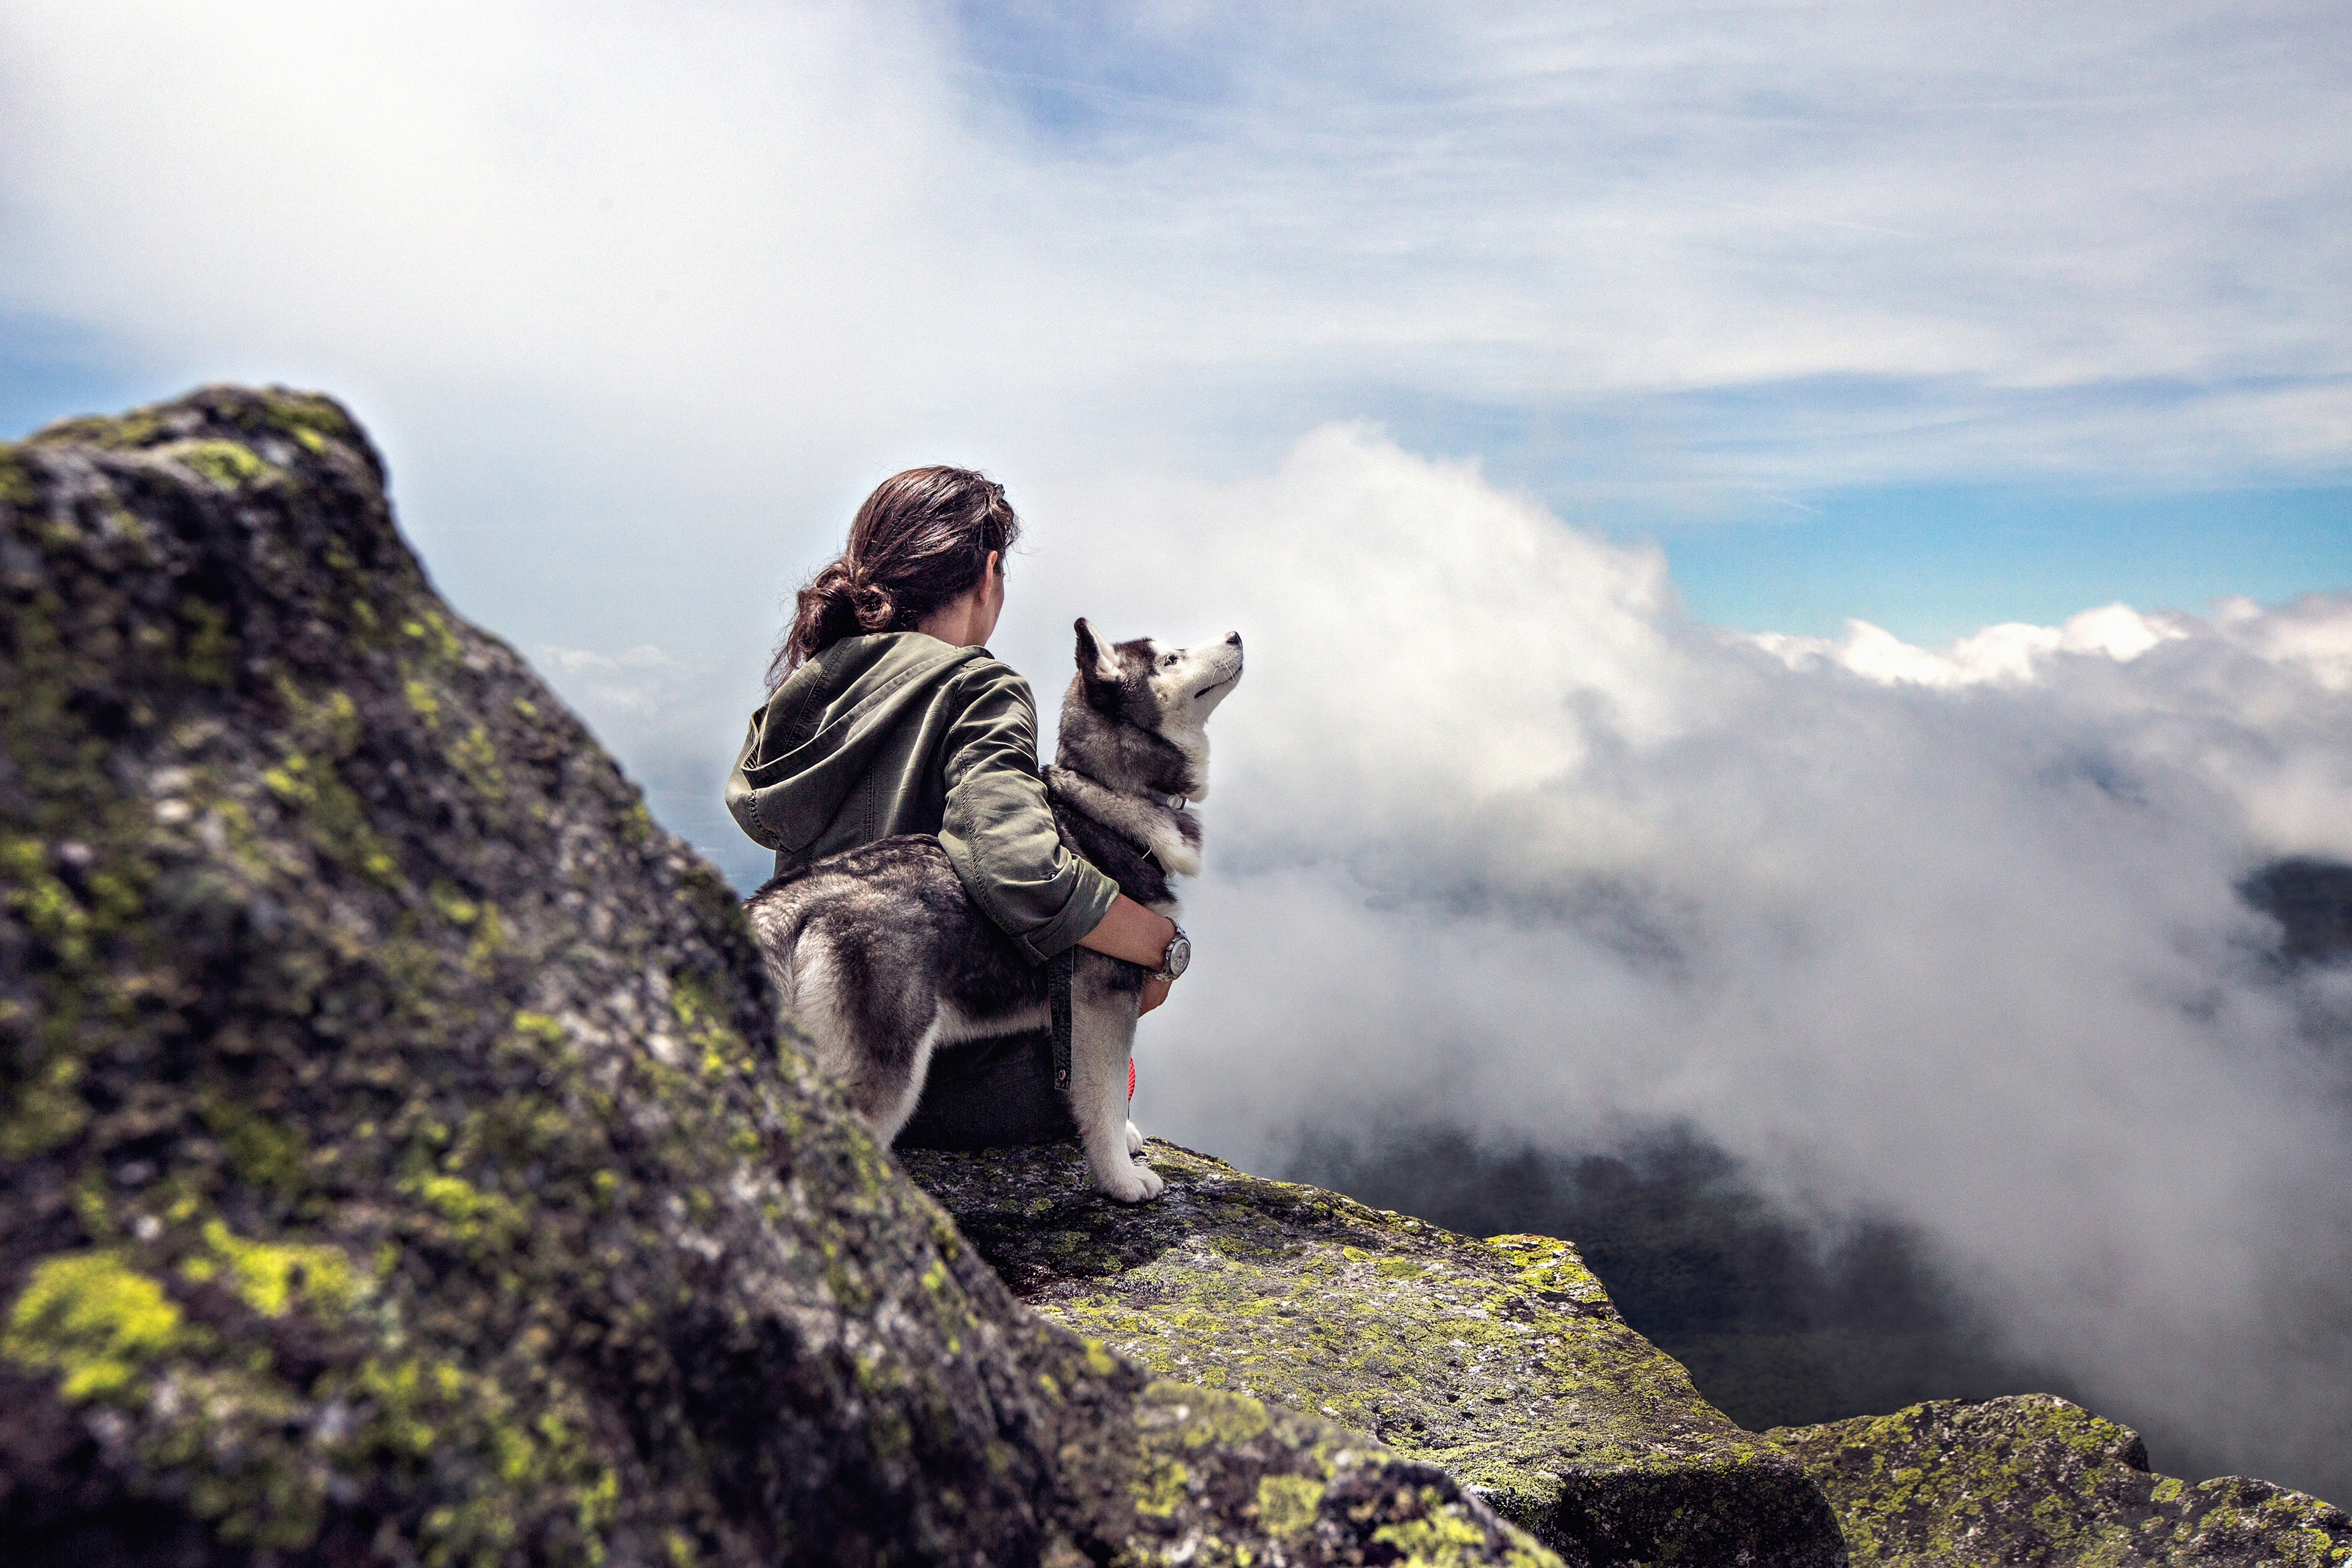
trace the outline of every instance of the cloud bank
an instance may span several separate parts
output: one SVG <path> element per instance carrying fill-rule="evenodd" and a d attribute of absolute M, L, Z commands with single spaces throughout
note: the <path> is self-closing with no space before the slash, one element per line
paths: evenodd
<path fill-rule="evenodd" d="M 1189 900 L 1200 969 L 1143 1035 L 1141 1121 L 1175 1137 L 1264 1163 L 1300 1130 L 1444 1121 L 1558 1149 L 1603 1145 L 1627 1128 L 1686 1122 L 1746 1161 L 1801 1212 L 1890 1216 L 1920 1226 L 2027 1355 L 2072 1369 L 2100 1407 L 2189 1429 L 2260 1474 L 2341 1488 L 2352 1379 L 2352 969 L 2283 973 L 2266 956 L 2277 932 L 2234 891 L 2256 865 L 2284 854 L 2352 859 L 2352 595 L 2150 615 L 2110 605 L 2055 627 L 1999 626 L 1937 653 L 1859 625 L 1841 642 L 1730 635 L 1685 620 L 1658 555 L 1582 532 L 1464 467 L 1418 458 L 1360 426 L 1313 433 L 1267 478 L 1181 496 L 1156 492 L 1158 549 L 1097 555 L 1037 592 L 1085 603 L 1104 626 L 1192 640 L 1237 624 L 1250 640 L 1251 676 L 1218 715 L 1208 874 Z"/>

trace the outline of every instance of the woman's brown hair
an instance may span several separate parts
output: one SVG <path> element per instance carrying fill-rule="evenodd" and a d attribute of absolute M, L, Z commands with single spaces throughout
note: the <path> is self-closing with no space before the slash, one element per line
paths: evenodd
<path fill-rule="evenodd" d="M 1021 525 L 1000 484 L 973 470 L 935 465 L 904 471 L 882 481 L 856 511 L 843 554 L 824 567 L 798 592 L 793 620 L 769 668 L 767 684 L 772 692 L 795 667 L 847 637 L 911 629 L 932 612 L 958 599 L 980 583 L 990 552 L 1009 553 Z"/>

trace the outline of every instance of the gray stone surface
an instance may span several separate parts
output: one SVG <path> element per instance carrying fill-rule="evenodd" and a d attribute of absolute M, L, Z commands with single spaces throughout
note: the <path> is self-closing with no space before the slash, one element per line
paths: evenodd
<path fill-rule="evenodd" d="M 1531 1236 L 1474 1240 L 1323 1191 L 1255 1178 L 1215 1160 L 1154 1140 L 1146 1156 L 1170 1186 L 1158 1202 L 1129 1208 L 1093 1194 L 1070 1144 L 969 1154 L 908 1152 L 906 1163 L 1027 1304 L 1163 1377 L 1246 1394 L 1276 1407 L 1317 1413 L 1459 1477 L 1570 1561 L 1836 1564 L 1845 1556 L 1822 1495 L 1787 1453 L 1736 1426 L 1698 1395 L 1683 1369 L 1627 1326 L 1569 1243 Z"/>
<path fill-rule="evenodd" d="M 1836 1507 L 1854 1563 L 1896 1568 L 1985 1564 L 2082 1565 L 2179 1564 L 2323 1568 L 2352 1562 L 2352 1525 L 2343 1510 L 2300 1492 L 2234 1476 L 2194 1483 L 2152 1474 L 2137 1435 L 2053 1395 L 2034 1394 L 1975 1402 L 1931 1401 L 1890 1415 L 1774 1430 L 1767 1435 L 1798 1455 Z"/>

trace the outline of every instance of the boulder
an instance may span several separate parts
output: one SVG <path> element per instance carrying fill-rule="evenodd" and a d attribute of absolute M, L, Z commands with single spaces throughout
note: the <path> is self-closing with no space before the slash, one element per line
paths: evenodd
<path fill-rule="evenodd" d="M 635 788 L 519 658 L 442 605 L 393 526 L 380 459 L 346 413 L 320 396 L 213 387 L 168 405 L 55 426 L 0 454 L 0 1537 L 23 1562 L 226 1563 L 1539 1563 L 1550 1560 L 1440 1469 L 1312 1412 L 1163 1381 L 1024 1308 L 813 1072 L 778 1017 L 734 897 L 647 815 Z"/>
<path fill-rule="evenodd" d="M 1699 1397 L 1683 1369 L 1628 1327 L 1570 1243 L 1531 1236 L 1475 1240 L 1321 1190 L 1255 1178 L 1208 1156 L 1154 1140 L 1146 1157 L 1169 1185 L 1158 1202 L 1130 1209 L 1099 1199 L 1069 1145 L 967 1154 L 906 1152 L 908 1173 L 943 1204 L 963 1233 L 1029 1307 L 1163 1378 L 1253 1396 L 1271 1408 L 1316 1414 L 1457 1477 L 1573 1563 L 1678 1561 L 1829 1565 L 1845 1561 L 1837 1525 L 1820 1490 L 1789 1454 L 1737 1426 Z"/>
<path fill-rule="evenodd" d="M 2281 1565 L 2284 1568 L 2328 1568 L 2352 1562 L 2352 1523 L 2341 1509 L 2269 1483 L 2233 1477 L 2192 1483 L 2151 1473 L 2144 1445 L 2133 1431 L 2052 1395 L 2033 1394 L 1975 1402 L 1932 1401 L 1887 1415 L 1771 1431 L 1766 1435 L 1799 1457 L 1835 1507 L 1856 1567 L 1937 1568 L 1955 1563 Z"/>

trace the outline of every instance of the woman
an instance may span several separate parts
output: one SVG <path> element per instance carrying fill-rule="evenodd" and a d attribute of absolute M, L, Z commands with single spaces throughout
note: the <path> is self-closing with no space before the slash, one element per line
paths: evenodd
<path fill-rule="evenodd" d="M 793 620 L 769 669 L 769 699 L 754 715 L 725 793 L 729 810 L 747 835 L 776 851 L 777 874 L 893 834 L 935 833 L 974 904 L 1037 964 L 1076 944 L 1160 972 L 1178 931 L 1172 921 L 1124 896 L 1108 878 L 1062 846 L 1037 769 L 1035 707 L 1027 683 L 984 648 L 1004 604 L 1004 559 L 1021 527 L 1000 485 L 971 470 L 931 466 L 887 479 L 857 510 L 845 551 L 798 593 Z M 1034 1142 L 1073 1133 L 1066 1106 L 1051 1087 L 1050 1043 L 1039 1035 L 936 1053 L 922 1102 L 898 1142 L 959 1148 Z M 1147 1013 L 1165 999 L 1171 981 L 1147 978 L 1138 1009 Z"/>

